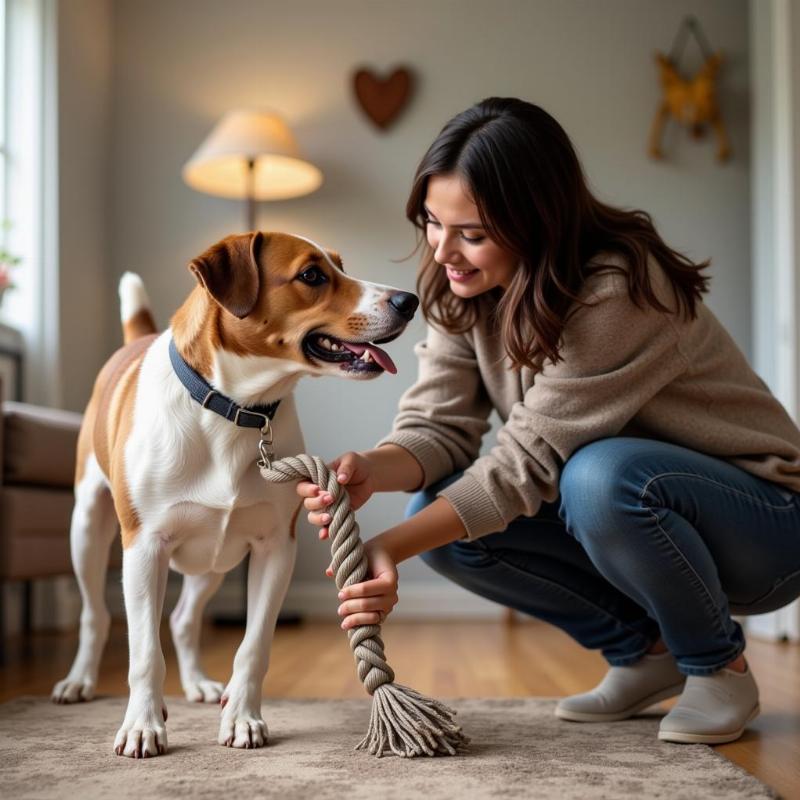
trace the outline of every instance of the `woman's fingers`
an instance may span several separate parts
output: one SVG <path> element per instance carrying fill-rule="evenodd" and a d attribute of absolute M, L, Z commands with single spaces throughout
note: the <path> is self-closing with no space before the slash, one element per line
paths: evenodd
<path fill-rule="evenodd" d="M 385 595 L 346 601 L 341 604 L 337 610 L 338 616 L 347 616 L 366 611 L 372 611 L 388 613 L 394 606 L 398 596 Z"/>
<path fill-rule="evenodd" d="M 382 624 L 386 617 L 376 612 L 363 612 L 348 616 L 341 624 L 341 628 L 345 630 L 363 625 L 375 625 Z"/>
<path fill-rule="evenodd" d="M 354 454 L 350 453 L 346 453 L 339 459 L 335 469 L 337 480 L 340 484 L 346 484 L 353 472 L 352 459 Z"/>
<path fill-rule="evenodd" d="M 344 454 L 337 460 L 335 469 L 337 480 L 339 484 L 347 484 L 358 471 L 358 463 L 361 458 L 358 453 L 350 451 Z"/>
<path fill-rule="evenodd" d="M 329 538 L 329 529 L 326 527 L 324 527 L 320 529 L 319 534 L 319 539 L 321 540 L 325 540 Z"/>
<path fill-rule="evenodd" d="M 298 495 L 304 498 L 313 497 L 317 495 L 321 491 L 319 486 L 307 480 L 299 482 L 296 486 L 296 491 Z"/>
<path fill-rule="evenodd" d="M 346 629 L 362 625 L 369 625 L 380 624 L 393 609 L 398 600 L 396 581 L 383 577 L 371 580 L 342 589 L 339 594 L 339 598 L 343 601 L 337 610 L 337 614 L 344 617 L 341 627 Z"/>
<path fill-rule="evenodd" d="M 326 512 L 322 513 L 316 513 L 312 512 L 307 515 L 308 521 L 313 525 L 320 526 L 327 526 L 331 522 L 332 518 L 330 514 Z"/>
<path fill-rule="evenodd" d="M 331 495 L 315 487 L 317 490 L 317 494 L 310 496 L 306 496 L 303 502 L 305 508 L 309 511 L 319 511 L 328 507 L 333 503 L 333 499 Z"/>
<path fill-rule="evenodd" d="M 387 576 L 377 578 L 343 588 L 338 595 L 339 600 L 347 600 L 355 598 L 372 597 L 386 595 L 389 591 L 396 592 L 396 584 L 388 579 Z"/>

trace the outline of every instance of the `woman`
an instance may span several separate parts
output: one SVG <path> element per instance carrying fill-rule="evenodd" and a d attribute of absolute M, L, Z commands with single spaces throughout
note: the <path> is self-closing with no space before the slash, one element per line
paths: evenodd
<path fill-rule="evenodd" d="M 430 334 L 416 349 L 420 364 L 419 381 L 403 395 L 392 433 L 369 452 L 345 454 L 332 463 L 357 509 L 376 491 L 417 491 L 406 520 L 366 543 L 373 578 L 340 592 L 342 628 L 381 622 L 397 602 L 397 563 L 419 553 L 438 572 L 481 595 L 559 626 L 585 647 L 601 649 L 611 668 L 595 690 L 559 701 L 556 712 L 560 718 L 583 722 L 621 720 L 666 697 L 682 695 L 660 724 L 659 738 L 670 741 L 717 743 L 735 740 L 758 712 L 758 690 L 745 661 L 742 628 L 730 616 L 773 610 L 800 596 L 800 432 L 702 301 L 708 262 L 696 265 L 663 242 L 646 213 L 605 206 L 590 193 L 573 147 L 560 125 L 542 109 L 519 100 L 488 98 L 446 124 L 419 165 L 406 213 L 426 238 L 418 287 Z M 329 494 L 307 481 L 297 487 L 313 522 L 327 535 Z M 493 407 L 503 420 L 494 450 L 479 457 L 480 443 Z"/>

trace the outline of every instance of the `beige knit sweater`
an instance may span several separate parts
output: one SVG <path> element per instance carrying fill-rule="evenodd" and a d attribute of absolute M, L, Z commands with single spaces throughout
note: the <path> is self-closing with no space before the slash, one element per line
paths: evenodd
<path fill-rule="evenodd" d="M 489 332 L 485 319 L 464 335 L 445 334 L 430 325 L 427 340 L 415 346 L 419 362 L 419 379 L 402 397 L 392 433 L 378 444 L 394 443 L 408 450 L 423 467 L 425 487 L 459 470 L 466 470 L 461 478 L 438 494 L 451 502 L 471 539 L 502 530 L 518 515 L 535 516 L 541 502 L 557 499 L 560 470 L 570 455 L 587 442 L 614 436 L 637 436 L 675 443 L 728 461 L 756 475 L 800 492 L 800 430 L 750 366 L 728 333 L 704 303 L 698 303 L 696 319 L 637 307 L 629 298 L 624 274 L 607 270 L 590 277 L 580 296 L 594 305 L 577 309 L 564 328 L 558 365 L 546 360 L 540 372 L 512 370 L 499 336 Z M 677 308 L 673 291 L 661 268 L 653 261 L 650 272 L 656 294 L 668 308 Z M 479 458 L 482 437 L 489 428 L 487 417 L 495 407 L 503 423 L 491 452 Z M 610 256 L 600 263 L 617 263 Z"/>

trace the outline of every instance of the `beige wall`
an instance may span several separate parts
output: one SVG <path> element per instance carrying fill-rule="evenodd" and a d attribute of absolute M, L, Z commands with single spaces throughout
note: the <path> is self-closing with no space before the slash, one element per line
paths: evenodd
<path fill-rule="evenodd" d="M 118 342 L 116 330 L 109 336 L 109 306 L 114 273 L 111 257 L 113 219 L 109 203 L 114 178 L 109 155 L 113 132 L 111 124 L 112 62 L 112 3 L 108 0 L 71 0 L 57 5 L 58 97 L 59 311 L 58 335 L 61 367 L 60 388 L 55 394 L 66 408 L 82 410 L 99 366 Z"/>
<path fill-rule="evenodd" d="M 184 265 L 207 245 L 244 225 L 244 210 L 237 203 L 195 193 L 180 181 L 180 168 L 223 111 L 240 106 L 272 107 L 285 113 L 307 155 L 325 171 L 326 185 L 312 197 L 261 206 L 260 227 L 302 233 L 341 251 L 349 272 L 409 289 L 414 284 L 414 262 L 393 263 L 411 251 L 415 239 L 402 211 L 415 164 L 448 117 L 488 94 L 517 95 L 541 104 L 559 119 L 575 142 L 596 192 L 611 202 L 648 209 L 667 240 L 697 258 L 714 258 L 711 305 L 747 353 L 750 349 L 749 174 L 747 8 L 745 0 L 713 0 L 679 3 L 660 0 L 388 0 L 295 0 L 291 3 L 248 0 L 142 0 L 113 3 L 110 73 L 105 49 L 106 3 L 88 4 L 95 27 L 71 26 L 70 35 L 90 51 L 73 57 L 76 98 L 94 98 L 93 129 L 100 139 L 69 140 L 84 160 L 97 149 L 102 158 L 85 172 L 77 167 L 63 174 L 81 198 L 81 182 L 91 182 L 86 208 L 64 202 L 61 225 L 79 224 L 65 262 L 64 358 L 74 383 L 64 395 L 75 408 L 89 395 L 89 377 L 119 338 L 118 325 L 92 312 L 100 302 L 116 314 L 112 285 L 125 269 L 143 275 L 162 325 L 193 283 Z M 715 162 L 713 142 L 695 143 L 673 129 L 665 141 L 671 160 L 655 164 L 645 156 L 646 137 L 660 95 L 652 51 L 668 49 L 684 12 L 697 14 L 713 46 L 726 52 L 721 101 L 733 143 L 734 161 L 722 167 Z M 411 345 L 423 332 L 421 324 L 389 348 L 401 371 L 368 384 L 307 379 L 297 393 L 309 450 L 330 458 L 345 449 L 367 448 L 389 428 L 399 395 L 416 377 Z M 352 71 L 364 63 L 383 71 L 401 62 L 413 67 L 419 82 L 408 112 L 387 134 L 374 131 L 355 107 L 350 87 Z M 360 513 L 362 530 L 369 535 L 400 517 L 405 497 L 379 497 Z M 305 536 L 298 571 L 299 581 L 317 580 L 326 562 L 324 549 Z M 102 166 L 104 107 L 110 92 L 109 167 Z M 406 566 L 404 579 L 427 580 L 428 570 L 417 564 Z M 88 264 L 79 255 L 85 233 L 92 242 Z M 85 61 L 97 45 L 97 74 Z M 64 3 L 61 14 L 72 15 L 75 5 Z M 691 41 L 686 53 L 696 60 L 697 48 Z"/>

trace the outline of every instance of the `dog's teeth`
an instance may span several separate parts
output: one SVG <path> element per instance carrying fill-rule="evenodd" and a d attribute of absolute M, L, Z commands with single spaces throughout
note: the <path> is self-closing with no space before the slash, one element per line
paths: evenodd
<path fill-rule="evenodd" d="M 366 363 L 370 362 L 373 359 L 369 350 L 366 350 L 361 357 L 361 360 Z"/>
<path fill-rule="evenodd" d="M 339 351 L 342 349 L 340 345 L 336 343 L 331 343 L 329 348 L 333 351 Z"/>

